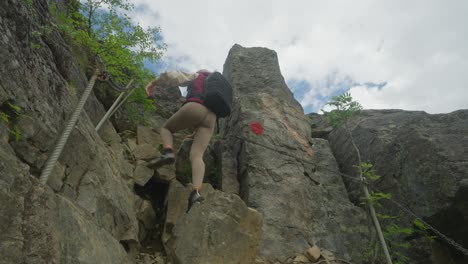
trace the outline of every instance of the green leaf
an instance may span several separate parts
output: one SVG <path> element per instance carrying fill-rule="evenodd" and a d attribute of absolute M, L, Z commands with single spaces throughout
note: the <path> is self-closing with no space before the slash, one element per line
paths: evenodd
<path fill-rule="evenodd" d="M 16 142 L 18 142 L 21 138 L 21 133 L 17 127 L 14 127 L 14 129 L 10 131 L 14 137 Z"/>
<path fill-rule="evenodd" d="M 392 224 L 386 227 L 386 233 L 389 235 L 395 235 L 404 234 L 409 235 L 413 234 L 414 230 L 411 228 L 401 228 L 396 225 L 396 224 Z"/>
<path fill-rule="evenodd" d="M 418 219 L 415 219 L 413 223 L 418 229 L 423 230 L 427 230 L 427 228 L 424 224 L 423 222 Z"/>
<path fill-rule="evenodd" d="M 398 246 L 398 247 L 407 249 L 411 247 L 411 243 L 407 242 L 403 242 L 405 243 L 393 243 L 393 245 Z"/>
<path fill-rule="evenodd" d="M 388 215 L 382 214 L 378 214 L 378 213 L 376 214 L 378 218 L 383 219 L 396 219 L 399 217 L 397 216 Z"/>
<path fill-rule="evenodd" d="M 363 169 L 368 169 L 372 168 L 373 165 L 369 163 L 363 162 L 362 161 L 361 166 Z"/>
<path fill-rule="evenodd" d="M 372 169 L 373 165 L 370 163 L 362 162 L 360 168 L 364 176 L 369 179 L 374 180 L 374 181 L 379 179 L 382 177 L 380 176 L 375 174 L 375 170 Z"/>
<path fill-rule="evenodd" d="M 3 122 L 8 123 L 9 123 L 9 117 L 10 119 L 9 115 L 3 112 L 0 112 L 0 118 Z"/>
<path fill-rule="evenodd" d="M 15 113 L 19 114 L 21 111 L 21 107 L 17 106 L 10 102 L 7 102 L 7 104 Z"/>
<path fill-rule="evenodd" d="M 354 101 L 349 93 L 344 93 L 337 96 L 333 96 L 330 101 L 326 105 L 334 106 L 336 108 L 330 112 L 326 111 L 323 111 L 325 116 L 328 120 L 332 126 L 337 127 L 344 123 L 347 120 L 360 111 L 362 107 L 358 102 Z"/>
<path fill-rule="evenodd" d="M 392 198 L 392 194 L 391 193 L 375 192 L 371 192 L 371 196 L 376 198 L 377 199 L 390 199 Z"/>

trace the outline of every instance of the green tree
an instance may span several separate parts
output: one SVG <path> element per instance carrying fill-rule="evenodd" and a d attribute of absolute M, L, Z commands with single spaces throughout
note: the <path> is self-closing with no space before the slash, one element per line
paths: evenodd
<path fill-rule="evenodd" d="M 323 109 L 324 115 L 332 125 L 332 126 L 337 127 L 343 125 L 347 127 L 347 123 L 350 118 L 360 112 L 363 108 L 359 102 L 354 101 L 349 93 L 344 93 L 337 96 L 333 96 L 327 104 L 336 108 L 331 111 L 324 111 Z"/>
<path fill-rule="evenodd" d="M 54 5 L 50 7 L 57 19 L 59 27 L 69 35 L 73 43 L 88 50 L 91 58 L 99 58 L 103 62 L 105 69 L 117 83 L 126 84 L 130 79 L 134 79 L 134 83 L 138 88 L 129 99 L 125 107 L 130 117 L 137 120 L 145 114 L 140 111 L 151 111 L 155 109 L 153 102 L 146 98 L 144 88 L 147 82 L 153 78 L 153 74 L 143 66 L 145 61 L 154 62 L 160 59 L 166 47 L 161 38 L 161 29 L 157 27 L 144 28 L 140 25 L 134 23 L 128 15 L 135 7 L 126 0 L 87 0 L 82 2 L 70 1 L 65 8 L 59 8 Z"/>
<path fill-rule="evenodd" d="M 134 24 L 126 13 L 133 10 L 135 7 L 126 0 L 88 0 L 82 4 L 80 9 L 86 18 L 84 28 L 80 29 L 77 35 L 77 41 L 91 48 L 94 54 L 102 59 L 106 66 L 106 70 L 118 81 L 122 79 L 127 80 L 130 73 L 131 74 L 143 73 L 143 61 L 146 60 L 154 62 L 160 58 L 165 47 L 165 44 L 161 42 L 160 31 L 160 27 L 150 27 L 146 29 L 142 28 L 139 24 Z"/>

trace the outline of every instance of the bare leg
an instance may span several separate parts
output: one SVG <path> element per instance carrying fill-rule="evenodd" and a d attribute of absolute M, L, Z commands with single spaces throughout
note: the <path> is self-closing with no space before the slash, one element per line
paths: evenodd
<path fill-rule="evenodd" d="M 205 165 L 203 159 L 203 155 L 209 143 L 213 133 L 215 125 L 216 119 L 216 115 L 210 111 L 209 113 L 203 121 L 197 130 L 191 147 L 190 153 L 190 157 L 192 168 L 192 178 L 193 188 L 198 190 L 201 188 L 205 172 Z"/>
<path fill-rule="evenodd" d="M 194 189 L 201 189 L 205 171 L 205 165 L 203 161 L 203 155 L 209 143 L 215 127 L 216 119 L 216 115 L 204 106 L 195 102 L 191 102 L 186 104 L 167 121 L 161 131 L 161 135 L 164 147 L 165 148 L 173 148 L 173 140 L 172 133 L 183 129 L 196 127 L 196 131 L 190 152 L 190 157 L 192 168 L 192 181 Z"/>
<path fill-rule="evenodd" d="M 160 133 L 163 143 L 163 147 L 172 149 L 173 145 L 173 138 L 172 133 L 176 132 L 183 129 L 189 128 L 193 128 L 199 126 L 207 115 L 209 111 L 206 107 L 198 103 L 193 102 L 189 102 L 181 107 L 174 115 L 169 118 L 161 129 Z"/>

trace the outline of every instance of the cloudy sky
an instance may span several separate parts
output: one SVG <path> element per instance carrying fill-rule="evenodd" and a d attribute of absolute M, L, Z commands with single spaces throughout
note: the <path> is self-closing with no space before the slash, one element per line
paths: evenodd
<path fill-rule="evenodd" d="M 246 47 L 267 47 L 277 52 L 282 73 L 289 87 L 306 112 L 319 112 L 330 97 L 347 91 L 367 109 L 390 109 L 423 110 L 429 113 L 445 113 L 468 108 L 468 1 L 463 0 L 385 1 L 370 0 L 366 1 L 262 0 L 207 0 L 203 1 L 173 0 L 130 0 L 137 6 L 132 17 L 143 26 L 160 26 L 168 48 L 159 67 L 165 70 L 175 69 L 192 70 L 202 68 L 222 70 L 229 49 L 236 43 Z"/>

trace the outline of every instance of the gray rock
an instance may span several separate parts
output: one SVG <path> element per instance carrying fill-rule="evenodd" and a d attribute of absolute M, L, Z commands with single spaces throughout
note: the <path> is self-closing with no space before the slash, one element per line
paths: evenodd
<path fill-rule="evenodd" d="M 26 140 L 22 139 L 17 142 L 13 141 L 10 143 L 15 151 L 17 156 L 27 163 L 37 174 L 39 170 L 40 170 L 47 160 L 48 157 L 37 148 L 33 145 L 29 143 Z"/>
<path fill-rule="evenodd" d="M 165 200 L 166 216 L 163 233 L 161 237 L 163 244 L 167 245 L 173 234 L 173 230 L 180 216 L 184 214 L 187 208 L 187 199 L 190 192 L 190 187 L 185 187 L 179 182 L 175 180 L 170 183 L 167 195 Z M 166 247 L 166 252 L 171 249 Z M 206 185 L 203 186 L 206 187 Z"/>
<path fill-rule="evenodd" d="M 139 223 L 139 241 L 142 241 L 146 239 L 149 232 L 154 226 L 156 222 L 156 214 L 150 201 L 141 199 L 142 198 L 136 197 L 135 198 L 136 218 L 138 219 Z"/>
<path fill-rule="evenodd" d="M 133 154 L 136 160 L 143 160 L 148 161 L 158 157 L 159 155 L 157 151 L 154 147 L 149 144 L 142 144 L 140 145 L 136 145 L 138 146 L 134 149 Z"/>
<path fill-rule="evenodd" d="M 367 239 L 366 219 L 364 211 L 349 202 L 344 185 L 340 177 L 336 163 L 327 144 L 323 141 L 310 139 L 311 133 L 311 126 L 300 105 L 294 99 L 286 85 L 279 69 L 278 60 L 275 52 L 264 48 L 245 48 L 235 45 L 231 50 L 225 64 L 224 73 L 232 83 L 236 99 L 233 106 L 233 113 L 222 128 L 226 139 L 224 151 L 231 153 L 225 155 L 236 160 L 233 164 L 237 164 L 237 174 L 235 178 L 239 179 L 241 197 L 247 204 L 260 212 L 264 216 L 262 241 L 259 255 L 263 259 L 272 261 L 284 256 L 289 256 L 307 249 L 316 241 L 319 246 L 336 250 L 343 257 L 349 259 L 363 251 L 359 241 Z M 250 130 L 250 124 L 255 121 L 263 125 L 263 134 L 257 135 Z"/>
<path fill-rule="evenodd" d="M 162 117 L 167 119 L 179 109 L 182 103 L 176 103 L 181 97 L 182 95 L 180 91 L 179 87 L 156 87 L 155 100 L 158 115 Z M 163 123 L 155 127 L 160 128 Z"/>
<path fill-rule="evenodd" d="M 137 140 L 133 138 L 129 138 L 128 140 L 127 138 L 127 144 L 129 148 L 130 151 L 133 152 L 137 146 L 136 141 Z"/>
<path fill-rule="evenodd" d="M 60 193 L 78 204 L 98 219 L 99 224 L 105 228 L 119 240 L 137 240 L 138 234 L 138 223 L 134 215 L 133 202 L 133 195 L 124 179 L 132 176 L 132 171 L 122 170 L 123 167 L 132 168 L 125 159 L 123 153 L 114 152 L 111 147 L 106 147 L 95 133 L 93 125 L 89 125 L 80 129 L 75 129 L 70 137 L 67 147 L 62 154 L 60 162 L 66 166 L 64 183 Z"/>
<path fill-rule="evenodd" d="M 194 205 L 187 215 L 184 211 L 187 205 L 179 202 L 179 198 L 188 196 L 190 189 L 178 187 L 175 180 L 168 196 L 168 215 L 171 210 L 171 218 L 174 222 L 170 233 L 166 233 L 165 248 L 169 258 L 175 263 L 253 263 L 257 254 L 260 242 L 262 218 L 258 212 L 246 206 L 244 202 L 236 195 L 223 193 L 205 185 L 202 193 L 206 200 L 202 204 Z M 172 206 L 178 206 L 178 209 L 171 209 Z M 175 192 L 180 192 L 176 196 Z"/>
<path fill-rule="evenodd" d="M 29 166 L 23 164 L 15 155 L 13 150 L 3 139 L 0 143 L 0 231 L 0 254 L 1 258 L 0 263 L 22 263 L 25 256 L 23 249 L 25 241 L 25 236 L 23 232 L 23 226 L 25 214 L 25 199 L 31 187 L 31 182 L 29 179 Z"/>
<path fill-rule="evenodd" d="M 309 259 L 305 256 L 301 254 L 302 255 L 297 255 L 294 259 L 293 261 L 296 263 L 309 263 Z"/>
<path fill-rule="evenodd" d="M 1 216 L 7 218 L 1 220 L 0 229 L 2 233 L 0 248 L 2 258 L 0 263 L 61 263 L 65 260 L 70 263 L 131 263 L 125 251 L 118 241 L 107 231 L 99 226 L 94 218 L 62 196 L 54 194 L 49 188 L 45 189 L 32 177 L 24 176 L 16 180 L 13 193 L 0 190 L 0 195 L 2 199 L 0 206 Z"/>
<path fill-rule="evenodd" d="M 66 199 L 56 196 L 57 208 L 51 208 L 51 212 L 58 215 L 56 224 L 53 233 L 56 247 L 67 249 L 61 252 L 60 259 L 65 259 L 71 262 L 82 263 L 132 263 L 121 244 L 109 233 L 97 225 L 92 217 L 88 216 Z M 54 226 L 53 221 L 50 226 Z M 55 260 L 58 264 L 59 259 Z M 73 233 L 73 236 L 68 235 Z"/>
<path fill-rule="evenodd" d="M 156 178 L 154 179 L 160 182 L 168 183 L 175 179 L 176 177 L 175 167 L 173 166 L 164 166 L 162 167 L 157 169 L 157 172 L 154 177 Z"/>
<path fill-rule="evenodd" d="M 379 180 L 372 183 L 370 187 L 392 193 L 394 200 L 406 206 L 419 216 L 424 218 L 441 231 L 459 243 L 468 248 L 468 233 L 464 226 L 468 225 L 467 219 L 462 215 L 468 215 L 467 199 L 466 194 L 468 190 L 463 183 L 468 178 L 468 137 L 468 110 L 461 110 L 446 114 L 431 115 L 424 112 L 393 110 L 366 110 L 351 120 L 349 127 L 362 156 L 363 161 L 372 163 L 377 174 L 383 177 Z M 358 162 L 349 137 L 342 128 L 333 131 L 328 137 L 335 155 L 343 172 L 350 175 L 354 175 L 355 171 L 352 166 Z M 412 226 L 414 218 L 406 214 L 402 214 L 401 209 L 390 203 L 383 201 L 384 207 L 377 209 L 382 213 L 401 216 L 399 226 Z M 357 202 L 361 194 L 360 188 L 345 178 L 351 198 Z M 413 260 L 424 261 L 430 263 L 430 251 L 426 248 L 426 256 L 416 253 L 412 256 Z M 415 243 L 417 249 L 419 243 Z"/>
<path fill-rule="evenodd" d="M 264 93 L 276 98 L 282 102 L 292 105 L 302 111 L 302 107 L 294 98 L 292 93 L 288 88 L 283 77 L 280 72 L 277 54 L 275 51 L 265 48 L 244 48 L 236 43 L 230 50 L 224 66 L 223 73 L 230 81 L 234 88 L 234 95 L 237 97 L 241 95 Z M 248 78 L 238 78 L 238 76 L 248 76 Z"/>
<path fill-rule="evenodd" d="M 142 126 L 138 126 L 137 129 L 137 144 L 140 145 L 144 144 L 148 144 L 156 148 L 157 149 L 161 143 L 160 136 L 158 132 L 153 128 Z"/>
<path fill-rule="evenodd" d="M 328 134 L 333 130 L 333 128 L 329 122 L 321 115 L 315 114 L 316 113 L 311 113 L 306 115 L 306 117 L 310 120 L 311 128 L 311 137 L 314 138 L 327 138 Z"/>
<path fill-rule="evenodd" d="M 61 164 L 58 162 L 57 162 L 52 171 L 50 175 L 47 183 L 54 191 L 58 192 L 62 189 L 63 185 L 63 181 L 65 177 L 65 167 Z"/>
<path fill-rule="evenodd" d="M 225 151 L 220 155 L 222 155 L 221 160 L 222 158 L 221 167 L 221 174 L 222 180 L 221 178 L 222 191 L 228 193 L 239 194 L 240 188 L 239 182 L 237 178 L 237 170 L 238 166 L 236 157 L 233 157 L 232 154 L 234 152 L 229 151 Z"/>
<path fill-rule="evenodd" d="M 138 241 L 138 222 L 135 216 L 132 190 L 128 188 L 125 179 L 132 176 L 132 167 L 125 158 L 123 148 L 119 147 L 119 137 L 112 127 L 104 127 L 101 136 L 96 133 L 94 127 L 106 111 L 92 92 L 58 161 L 65 168 L 49 178 L 49 183 L 56 193 L 42 196 L 46 203 L 31 201 L 31 179 L 39 176 L 45 161 L 51 154 L 60 135 L 76 106 L 78 99 L 87 85 L 88 76 L 83 72 L 73 58 L 71 50 L 58 30 L 35 38 L 31 32 L 39 32 L 54 20 L 48 10 L 49 3 L 43 0 L 35 1 L 29 6 L 27 2 L 18 0 L 0 2 L 0 75 L 0 107 L 9 102 L 22 109 L 26 116 L 21 116 L 10 125 L 17 125 L 23 135 L 18 142 L 13 142 L 11 137 L 7 140 L 0 140 L 0 212 L 1 218 L 0 254 L 6 263 L 58 263 L 66 259 L 73 263 L 125 263 L 126 252 L 119 243 L 133 244 Z M 33 42 L 37 44 L 37 49 L 30 46 Z"/>
<path fill-rule="evenodd" d="M 306 252 L 307 257 L 310 261 L 315 262 L 317 262 L 321 256 L 321 252 L 319 248 L 316 246 L 312 246 L 314 247 L 309 248 Z"/>
<path fill-rule="evenodd" d="M 145 162 L 138 162 L 134 172 L 134 182 L 139 185 L 142 186 L 144 186 L 152 177 L 155 173 L 154 170 L 147 167 Z"/>

